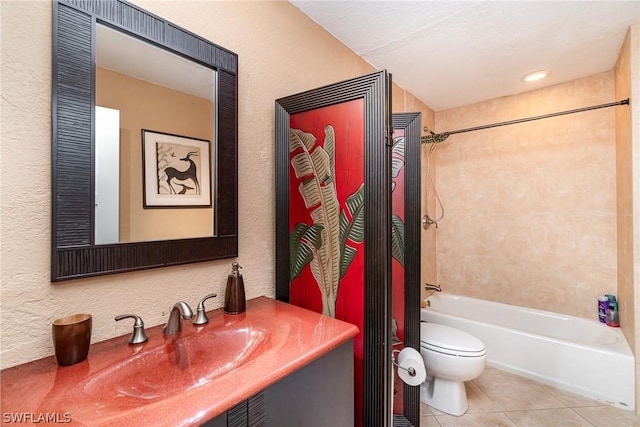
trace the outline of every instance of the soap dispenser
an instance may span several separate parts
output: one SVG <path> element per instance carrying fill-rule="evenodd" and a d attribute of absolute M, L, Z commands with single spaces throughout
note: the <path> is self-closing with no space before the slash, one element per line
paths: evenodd
<path fill-rule="evenodd" d="M 236 262 L 232 262 L 232 273 L 228 276 L 225 295 L 224 312 L 228 314 L 239 314 L 245 312 L 246 306 L 246 302 L 243 278 L 239 271 L 242 267 Z"/>

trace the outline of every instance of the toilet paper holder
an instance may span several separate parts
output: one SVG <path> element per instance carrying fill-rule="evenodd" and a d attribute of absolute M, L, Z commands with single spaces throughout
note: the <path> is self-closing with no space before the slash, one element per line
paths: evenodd
<path fill-rule="evenodd" d="M 401 350 L 396 349 L 392 351 L 392 356 L 391 360 L 393 364 L 394 365 L 399 369 L 401 369 L 407 372 L 410 376 L 414 377 L 416 376 L 416 372 L 414 368 L 412 367 L 407 368 L 399 365 L 397 361 L 396 362 L 396 358 L 395 354 L 397 353 L 399 354 Z"/>

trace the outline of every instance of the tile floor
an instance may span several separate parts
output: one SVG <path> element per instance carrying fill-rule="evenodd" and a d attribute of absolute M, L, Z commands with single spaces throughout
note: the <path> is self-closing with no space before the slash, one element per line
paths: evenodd
<path fill-rule="evenodd" d="M 583 427 L 597 426 L 602 427 L 640 427 L 640 417 L 630 412 L 592 400 L 511 374 L 488 366 L 482 375 L 475 380 L 466 383 L 466 387 L 469 404 L 469 410 L 461 417 L 452 416 L 431 408 L 425 404 L 421 403 L 420 427 Z"/>

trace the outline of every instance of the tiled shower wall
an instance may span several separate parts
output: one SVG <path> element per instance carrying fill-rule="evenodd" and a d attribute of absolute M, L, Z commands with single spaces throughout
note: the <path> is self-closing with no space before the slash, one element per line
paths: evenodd
<path fill-rule="evenodd" d="M 615 69 L 615 90 L 617 99 L 631 98 L 630 107 L 616 111 L 617 186 L 618 240 L 618 290 L 620 297 L 621 319 L 621 328 L 636 357 L 636 408 L 640 408 L 640 365 L 637 360 L 640 353 L 640 326 L 638 313 L 640 313 L 640 253 L 640 131 L 637 126 L 640 115 L 640 106 L 637 101 L 640 97 L 640 24 L 635 24 L 629 31 L 619 54 Z"/>
<path fill-rule="evenodd" d="M 436 149 L 438 192 L 444 205 L 445 215 L 438 228 L 436 256 L 438 282 L 447 292 L 596 319 L 596 300 L 599 295 L 617 292 L 616 175 L 615 110 L 623 107 L 613 107 L 485 130 L 453 135 Z M 612 71 L 524 93 L 436 113 L 437 132 L 459 129 L 585 107 L 614 101 L 614 76 Z"/>
<path fill-rule="evenodd" d="M 630 108 L 616 110 L 616 143 L 617 197 L 618 273 L 618 282 L 620 297 L 621 321 L 622 331 L 633 349 L 635 341 L 634 325 L 633 250 L 632 240 L 633 230 L 632 159 L 631 113 Z M 629 98 L 631 93 L 630 64 L 630 39 L 627 35 L 616 64 L 615 71 L 615 89 L 617 98 Z"/>

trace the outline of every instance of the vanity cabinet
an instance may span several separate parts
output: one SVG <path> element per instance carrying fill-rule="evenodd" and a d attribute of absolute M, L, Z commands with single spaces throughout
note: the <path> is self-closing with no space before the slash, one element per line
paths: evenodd
<path fill-rule="evenodd" d="M 205 424 L 206 427 L 287 427 L 291 426 L 320 427 L 353 427 L 354 417 L 353 340 L 349 340 L 333 350 L 287 376 Z"/>
<path fill-rule="evenodd" d="M 238 404 L 224 413 L 202 425 L 204 427 L 262 427 L 266 426 L 265 392 L 263 391 Z"/>

